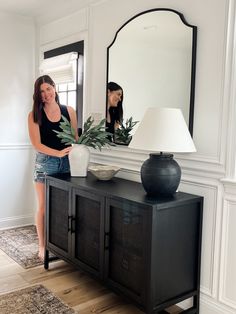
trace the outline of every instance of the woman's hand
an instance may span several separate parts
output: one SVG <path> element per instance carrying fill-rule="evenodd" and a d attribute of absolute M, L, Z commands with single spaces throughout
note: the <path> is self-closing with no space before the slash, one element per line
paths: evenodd
<path fill-rule="evenodd" d="M 58 151 L 58 153 L 57 157 L 61 157 L 60 158 L 65 156 L 69 154 L 72 149 L 72 146 L 68 146 L 70 147 L 67 147 L 62 150 Z"/>

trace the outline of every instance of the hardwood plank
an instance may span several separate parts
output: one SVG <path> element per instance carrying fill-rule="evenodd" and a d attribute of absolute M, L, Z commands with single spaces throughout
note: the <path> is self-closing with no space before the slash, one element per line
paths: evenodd
<path fill-rule="evenodd" d="M 4 251 L 0 250 L 0 265 L 2 266 L 6 265 L 13 264 L 15 263 L 13 259 L 12 259 L 7 255 L 6 254 Z"/>
<path fill-rule="evenodd" d="M 57 292 L 58 296 L 62 298 L 69 306 L 73 307 L 79 304 L 82 304 L 95 299 L 102 296 L 107 293 L 109 293 L 109 290 L 103 286 L 93 281 L 85 281 L 78 284 L 78 285 L 66 290 L 60 291 Z"/>
<path fill-rule="evenodd" d="M 76 310 L 78 310 L 80 314 L 89 314 L 93 313 L 97 314 L 100 313 L 109 314 L 114 313 L 135 314 L 140 314 L 144 313 L 139 310 L 139 309 L 132 305 L 126 303 L 123 299 L 116 295 L 112 293 L 108 293 L 110 294 L 105 295 L 102 297 L 93 299 L 88 302 L 81 303 L 79 306 L 72 307 Z"/>
<path fill-rule="evenodd" d="M 117 298 L 118 298 L 114 293 L 110 292 L 108 293 L 103 295 L 89 300 L 78 305 L 73 307 L 76 310 L 81 312 L 82 311 L 87 309 L 91 309 L 92 310 L 96 308 L 100 303 L 104 303 L 106 305 L 110 302 L 116 302 L 112 299 Z"/>
<path fill-rule="evenodd" d="M 21 266 L 16 263 L 13 263 L 1 265 L 1 261 L 0 263 L 1 266 L 0 271 L 1 269 L 1 274 L 0 278 L 3 279 L 4 277 L 8 277 L 14 275 L 19 274 L 24 272 L 24 270 Z"/>
<path fill-rule="evenodd" d="M 1 294 L 15 290 L 20 289 L 20 288 L 28 286 L 28 282 L 23 279 L 22 279 L 20 275 L 16 274 L 15 275 L 11 275 L 6 277 L 6 276 L 0 278 L 0 294 Z M 2 269 L 0 269 L 1 273 L 2 271 Z"/>
<path fill-rule="evenodd" d="M 54 292 L 59 292 L 79 286 L 85 286 L 87 282 L 92 280 L 91 278 L 83 273 L 78 271 L 74 271 L 73 273 L 67 273 L 53 278 L 49 278 L 45 280 L 42 280 L 41 283 Z"/>
<path fill-rule="evenodd" d="M 40 283 L 44 281 L 59 277 L 64 275 L 76 272 L 76 271 L 77 270 L 67 263 L 63 261 L 59 261 L 51 264 L 49 270 L 45 270 L 43 266 L 39 266 L 25 270 L 24 272 L 20 274 L 22 278 L 32 284 L 35 283 Z"/>

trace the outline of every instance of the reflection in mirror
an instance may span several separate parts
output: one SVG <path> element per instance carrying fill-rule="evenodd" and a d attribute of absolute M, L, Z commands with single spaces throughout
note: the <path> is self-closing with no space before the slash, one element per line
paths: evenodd
<path fill-rule="evenodd" d="M 181 13 L 170 9 L 155 9 L 143 12 L 137 15 L 128 21 L 118 30 L 112 43 L 108 48 L 107 55 L 107 82 L 113 81 L 122 86 L 124 92 L 123 115 L 124 120 L 131 117 L 135 120 L 140 121 L 148 107 L 175 107 L 181 109 L 192 134 L 193 124 L 194 89 L 195 79 L 196 45 L 196 26 L 188 25 Z"/>
<path fill-rule="evenodd" d="M 123 100 L 123 90 L 121 86 L 114 82 L 109 82 L 107 86 L 107 101 L 106 110 L 107 108 L 106 117 L 106 123 L 107 131 L 113 134 L 114 135 L 116 129 L 122 124 L 123 116 L 123 104 L 122 106 Z M 113 138 L 110 139 L 113 140 Z"/>

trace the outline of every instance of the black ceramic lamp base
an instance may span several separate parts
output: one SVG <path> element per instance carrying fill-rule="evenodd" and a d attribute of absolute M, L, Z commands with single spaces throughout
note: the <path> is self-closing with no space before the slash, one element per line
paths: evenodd
<path fill-rule="evenodd" d="M 146 160 L 143 164 L 141 168 L 141 180 L 144 188 L 148 195 L 152 196 L 165 195 L 173 195 L 176 191 L 179 185 L 181 176 L 181 169 L 177 162 L 173 158 L 173 154 L 165 154 L 162 153 L 158 154 L 150 154 L 150 158 Z"/>

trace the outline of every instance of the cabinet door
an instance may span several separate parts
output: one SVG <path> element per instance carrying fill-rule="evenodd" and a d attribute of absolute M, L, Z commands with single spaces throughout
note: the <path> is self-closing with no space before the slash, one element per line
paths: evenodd
<path fill-rule="evenodd" d="M 129 296 L 137 302 L 141 304 L 144 304 L 147 287 L 147 267 L 150 242 L 148 234 L 148 225 L 150 221 L 150 211 L 148 207 L 142 207 L 134 203 L 126 201 L 119 201 L 111 199 L 108 199 L 106 209 L 106 218 L 105 233 L 106 237 L 105 242 L 105 266 L 106 270 L 105 274 L 107 283 L 114 288 Z"/>
<path fill-rule="evenodd" d="M 73 260 L 82 268 L 97 276 L 102 278 L 103 274 L 103 265 L 104 257 L 103 259 L 104 245 L 104 197 L 82 190 L 74 189 L 73 192 L 73 201 L 74 231 L 72 235 L 73 243 Z"/>
<path fill-rule="evenodd" d="M 71 254 L 70 231 L 70 216 L 71 218 L 70 201 L 71 197 L 69 188 L 64 184 L 51 181 L 47 179 L 46 184 L 46 244 L 47 248 L 53 252 L 57 255 L 68 258 Z"/>

